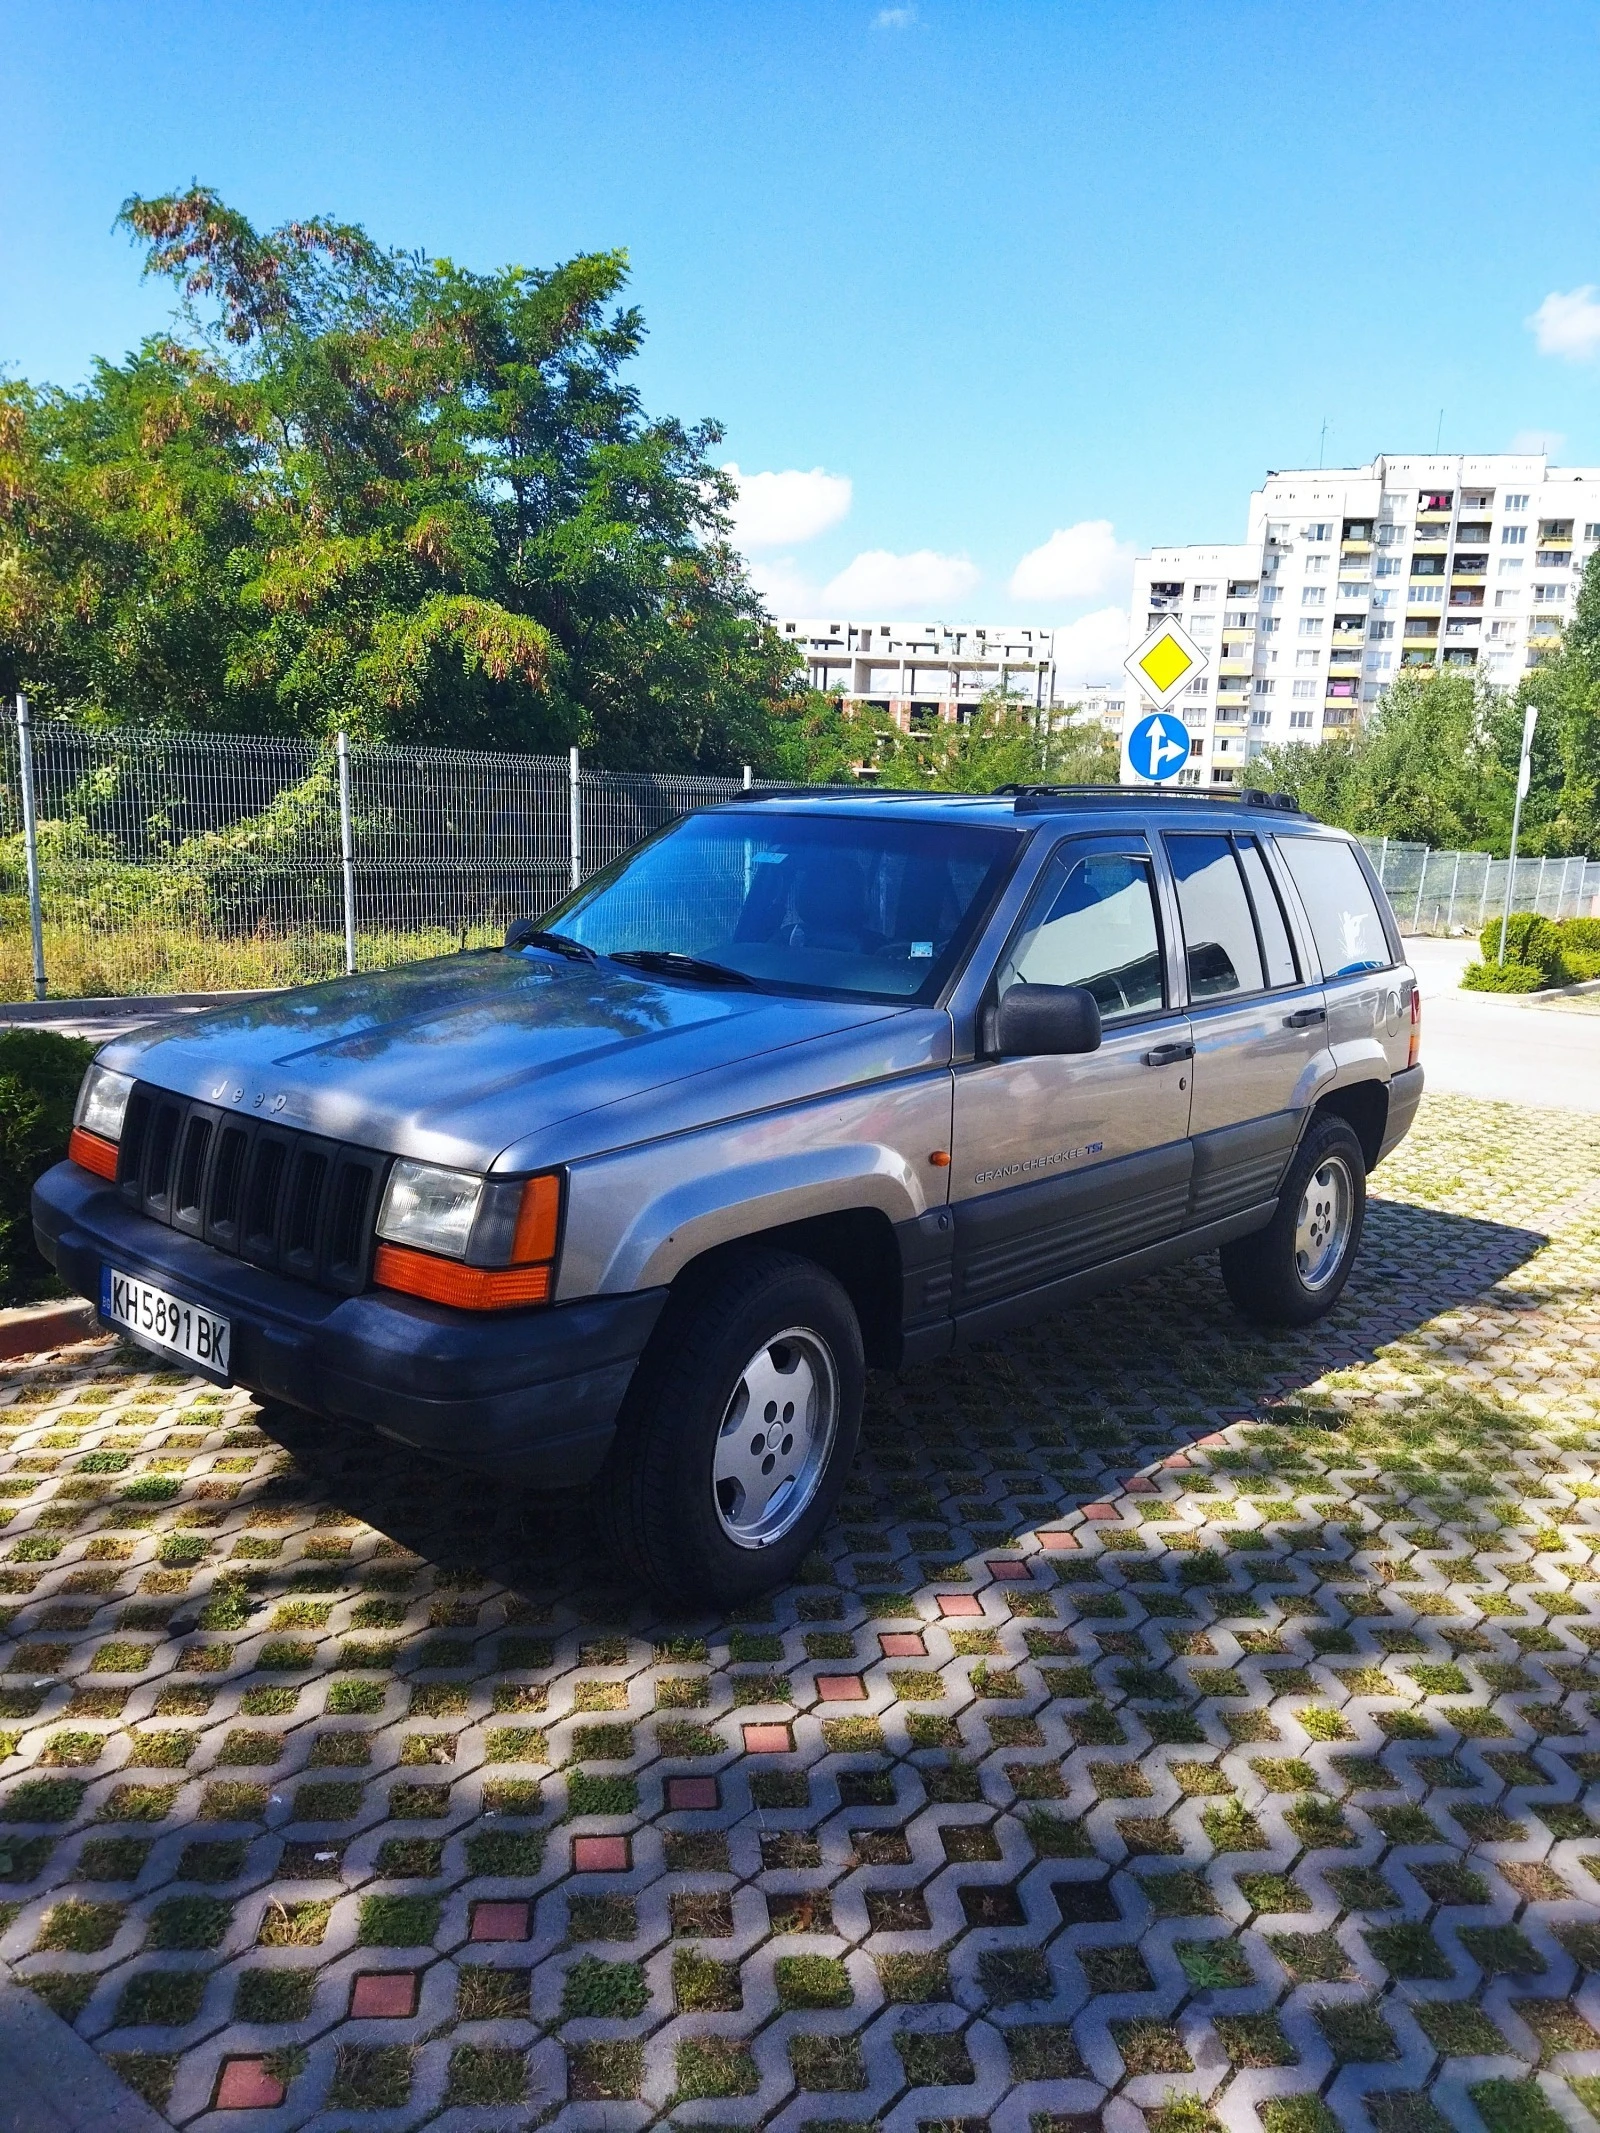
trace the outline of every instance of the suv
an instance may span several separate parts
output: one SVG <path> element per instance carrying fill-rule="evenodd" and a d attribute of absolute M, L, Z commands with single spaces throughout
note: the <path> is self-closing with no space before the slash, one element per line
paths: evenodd
<path fill-rule="evenodd" d="M 200 1373 L 525 1484 L 593 1484 L 606 1537 L 622 1560 L 670 1596 L 739 1601 L 790 1575 L 830 1514 L 857 1445 L 865 1367 L 920 1364 L 1168 1262 L 1215 1248 L 1235 1306 L 1269 1324 L 1305 1324 L 1332 1308 L 1362 1237 L 1366 1174 L 1407 1131 L 1421 1094 L 1418 993 L 1384 894 L 1356 843 L 1264 793 L 1225 798 L 1095 786 L 971 796 L 785 790 L 684 816 L 577 889 L 540 922 L 516 921 L 504 945 L 220 1008 L 112 1041 L 86 1074 L 69 1153 L 35 1188 L 40 1247 L 111 1326 Z"/>

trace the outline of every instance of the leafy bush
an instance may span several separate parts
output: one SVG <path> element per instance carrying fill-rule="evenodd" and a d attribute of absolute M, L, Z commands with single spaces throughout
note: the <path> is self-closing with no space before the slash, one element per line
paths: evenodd
<path fill-rule="evenodd" d="M 1546 989 L 1553 982 L 1539 966 L 1508 961 L 1502 967 L 1492 959 L 1467 965 L 1460 979 L 1460 988 L 1498 994 L 1529 994 Z"/>
<path fill-rule="evenodd" d="M 64 1156 L 77 1092 L 94 1047 L 87 1043 L 43 1031 L 15 1029 L 0 1032 L 0 1305 L 18 1304 L 61 1291 L 54 1275 L 33 1244 L 29 1202 L 32 1185 L 41 1174 Z"/>

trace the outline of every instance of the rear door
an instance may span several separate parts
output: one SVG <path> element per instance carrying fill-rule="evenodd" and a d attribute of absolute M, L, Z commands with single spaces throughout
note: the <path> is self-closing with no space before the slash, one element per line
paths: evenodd
<path fill-rule="evenodd" d="M 1194 1153 L 1189 1221 L 1198 1227 L 1270 1200 L 1294 1146 L 1315 1087 L 1326 1071 L 1326 1006 L 1319 974 L 1304 968 L 1267 855 L 1255 834 L 1229 830 L 1164 832 L 1163 843 L 1174 882 L 1183 941 L 1190 1021 L 1195 1049 L 1190 1129 Z"/>
<path fill-rule="evenodd" d="M 978 1056 L 956 1074 L 951 1184 L 955 1226 L 955 1311 L 958 1318 L 1176 1234 L 1185 1222 L 1189 1191 L 1189 1019 L 1175 1003 L 1169 920 L 1150 846 L 1141 834 L 1066 838 L 1050 856 L 997 967 L 978 1019 L 985 1030 L 1004 991 L 1020 983 L 1083 984 L 1095 993 L 1102 1013 L 1103 1045 L 1091 1055 L 1005 1058 Z"/>
<path fill-rule="evenodd" d="M 1274 842 L 1304 911 L 1324 975 L 1328 1022 L 1329 1065 L 1343 1078 L 1386 1077 L 1406 1066 L 1409 1047 L 1411 994 L 1415 984 L 1402 962 L 1402 945 L 1391 914 L 1386 924 L 1381 898 L 1354 844 L 1338 835 L 1277 833 Z"/>

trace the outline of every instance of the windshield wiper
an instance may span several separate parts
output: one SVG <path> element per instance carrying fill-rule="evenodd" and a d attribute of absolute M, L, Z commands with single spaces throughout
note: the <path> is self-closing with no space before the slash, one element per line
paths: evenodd
<path fill-rule="evenodd" d="M 518 930 L 514 941 L 508 941 L 507 946 L 516 951 L 529 947 L 544 948 L 568 958 L 592 962 L 597 960 L 596 952 L 585 944 L 565 934 L 539 929 L 531 929 L 525 932 Z"/>
<path fill-rule="evenodd" d="M 667 949 L 627 949 L 611 952 L 609 960 L 630 966 L 710 983 L 749 987 L 752 981 L 745 973 L 713 961 Z"/>

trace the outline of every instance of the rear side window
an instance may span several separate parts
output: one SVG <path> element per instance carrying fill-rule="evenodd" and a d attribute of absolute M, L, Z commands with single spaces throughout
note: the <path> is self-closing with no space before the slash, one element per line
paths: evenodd
<path fill-rule="evenodd" d="M 1256 838 L 1240 838 L 1238 842 L 1238 852 L 1254 908 L 1266 967 L 1268 987 L 1294 986 L 1299 980 L 1293 948 L 1279 897 Z"/>
<path fill-rule="evenodd" d="M 1393 960 L 1377 903 L 1351 846 L 1341 840 L 1313 837 L 1280 837 L 1276 843 L 1303 902 L 1326 978 L 1392 967 Z"/>
<path fill-rule="evenodd" d="M 1165 840 L 1177 887 L 1185 944 L 1190 995 L 1197 1001 L 1262 989 L 1264 981 L 1261 957 L 1250 906 L 1230 839 L 1224 834 L 1175 834 Z"/>
<path fill-rule="evenodd" d="M 1104 1019 L 1161 1009 L 1164 1003 L 1162 967 L 1150 862 L 1136 856 L 1089 854 L 1073 860 L 1057 855 L 1047 868 L 1012 949 L 997 977 L 1001 996 L 1014 984 L 1082 985 L 1093 993 Z"/>

